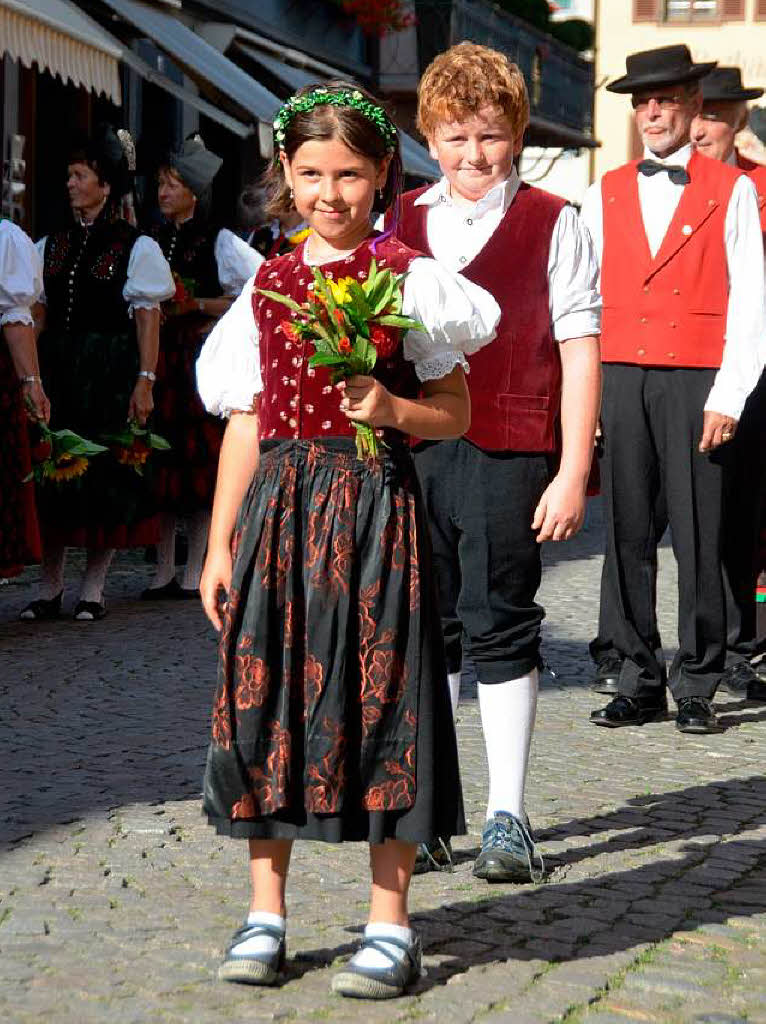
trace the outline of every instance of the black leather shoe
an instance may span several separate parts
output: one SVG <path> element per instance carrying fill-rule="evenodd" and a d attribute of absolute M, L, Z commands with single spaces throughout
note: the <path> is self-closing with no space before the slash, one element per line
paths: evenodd
<path fill-rule="evenodd" d="M 753 666 L 747 661 L 740 661 L 726 669 L 719 682 L 717 689 L 739 696 L 744 696 L 750 684 L 758 679 Z"/>
<path fill-rule="evenodd" d="M 766 678 L 761 678 L 758 676 L 748 685 L 746 693 L 747 700 L 766 703 Z"/>
<path fill-rule="evenodd" d="M 678 730 L 685 733 L 700 734 L 717 733 L 723 731 L 709 699 L 698 696 L 693 696 L 677 699 L 678 711 L 676 722 L 676 726 Z"/>
<path fill-rule="evenodd" d="M 594 692 L 606 694 L 617 694 L 621 665 L 620 659 L 616 657 L 609 657 L 598 663 L 596 674 L 590 688 Z"/>
<path fill-rule="evenodd" d="M 667 703 L 665 698 L 649 697 L 637 697 L 633 698 L 619 695 L 605 707 L 591 712 L 590 720 L 593 724 L 613 728 L 634 725 L 642 725 L 647 722 L 664 719 L 667 714 Z"/>

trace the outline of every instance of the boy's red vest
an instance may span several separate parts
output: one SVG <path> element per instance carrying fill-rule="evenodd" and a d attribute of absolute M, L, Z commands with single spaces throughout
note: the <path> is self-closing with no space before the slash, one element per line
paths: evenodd
<path fill-rule="evenodd" d="M 603 225 L 604 237 L 601 283 L 603 302 L 601 350 L 603 361 L 653 366 L 720 367 L 723 352 L 728 300 L 728 276 L 725 245 L 725 219 L 729 200 L 740 170 L 694 153 L 688 164 L 689 179 L 661 246 L 652 258 L 639 205 L 636 160 L 606 174 L 602 180 Z"/>
<path fill-rule="evenodd" d="M 766 166 L 757 164 L 745 158 L 738 153 L 737 156 L 737 167 L 745 172 L 747 176 L 751 179 L 756 189 L 757 194 L 761 227 L 764 238 L 764 242 L 766 246 Z"/>
<path fill-rule="evenodd" d="M 468 381 L 472 405 L 472 423 L 465 437 L 483 449 L 546 452 L 556 449 L 555 427 L 560 406 L 561 368 L 559 352 L 551 330 L 548 281 L 548 258 L 553 229 L 566 201 L 523 183 L 502 221 L 480 253 L 462 271 L 463 276 L 492 293 L 502 310 L 495 340 L 468 358 L 470 369 Z M 428 207 L 413 205 L 426 188 L 408 192 L 402 199 L 402 216 L 396 235 L 407 245 L 432 257 L 426 229 Z"/>

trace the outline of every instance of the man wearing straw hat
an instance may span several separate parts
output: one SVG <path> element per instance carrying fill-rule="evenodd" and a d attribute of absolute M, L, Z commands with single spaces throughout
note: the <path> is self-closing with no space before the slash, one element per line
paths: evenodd
<path fill-rule="evenodd" d="M 582 212 L 601 257 L 601 287 L 603 298 L 602 358 L 604 362 L 602 487 L 604 492 L 606 534 L 598 644 L 611 648 L 620 666 L 614 700 L 591 714 L 592 724 L 615 728 L 663 718 L 667 711 L 666 684 L 678 704 L 676 726 L 681 732 L 708 733 L 721 729 L 710 702 L 725 666 L 726 614 L 720 555 L 725 448 L 734 437 L 745 403 L 763 370 L 766 321 L 764 310 L 764 260 L 755 189 L 744 172 L 691 151 L 690 127 L 702 104 L 700 80 L 716 65 L 693 63 L 687 46 L 674 45 L 627 56 L 627 74 L 606 87 L 611 91 L 630 95 L 644 156 L 610 172 L 586 194 Z M 657 546 L 669 524 L 678 568 L 678 650 L 667 676 L 656 617 Z"/>

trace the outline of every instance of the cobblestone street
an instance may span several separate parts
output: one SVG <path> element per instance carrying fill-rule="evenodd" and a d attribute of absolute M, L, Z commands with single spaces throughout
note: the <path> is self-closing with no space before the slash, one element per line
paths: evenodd
<path fill-rule="evenodd" d="M 33 596 L 37 569 L 0 589 L 0 688 L 2 692 L 0 788 L 0 1020 L 16 1022 L 128 1022 L 403 1021 L 498 1024 L 658 1022 L 766 1022 L 766 783 L 763 772 L 766 707 L 721 696 L 716 705 L 727 731 L 711 736 L 680 735 L 671 720 L 613 732 L 588 725 L 588 712 L 604 701 L 590 692 L 587 644 L 595 628 L 600 565 L 597 507 L 586 530 L 569 545 L 547 548 L 543 589 L 547 659 L 528 789 L 528 810 L 551 872 L 542 886 L 487 885 L 470 874 L 483 823 L 486 773 L 476 694 L 464 691 L 457 725 L 470 834 L 454 842 L 458 863 L 453 873 L 421 875 L 412 884 L 414 923 L 424 940 L 426 975 L 407 997 L 382 1005 L 343 1000 L 330 993 L 330 977 L 354 947 L 366 914 L 367 848 L 297 845 L 291 873 L 287 979 L 273 990 L 217 982 L 217 961 L 248 905 L 246 846 L 216 837 L 201 818 L 199 794 L 214 679 L 215 639 L 197 604 L 141 604 L 137 598 L 152 570 L 133 555 L 119 556 L 106 589 L 111 613 L 103 623 L 17 623 L 18 610 Z M 661 622 L 669 656 L 675 631 L 675 575 L 670 547 L 662 547 L 660 584 Z M 67 611 L 75 598 L 70 572 Z"/>

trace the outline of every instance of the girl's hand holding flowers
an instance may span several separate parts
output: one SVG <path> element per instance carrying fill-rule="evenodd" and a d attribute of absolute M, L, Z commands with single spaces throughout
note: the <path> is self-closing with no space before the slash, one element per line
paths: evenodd
<path fill-rule="evenodd" d="M 340 407 L 349 420 L 366 424 L 375 428 L 394 427 L 394 408 L 392 395 L 380 382 L 371 376 L 356 375 L 339 383 L 337 387 L 344 395 Z"/>

